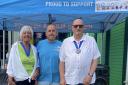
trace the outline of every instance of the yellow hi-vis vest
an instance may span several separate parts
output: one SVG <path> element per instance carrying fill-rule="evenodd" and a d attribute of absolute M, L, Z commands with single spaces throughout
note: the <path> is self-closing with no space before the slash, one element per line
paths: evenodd
<path fill-rule="evenodd" d="M 35 63 L 34 54 L 32 48 L 30 48 L 30 54 L 27 58 L 27 56 L 24 49 L 20 43 L 18 45 L 18 49 L 20 54 L 20 58 L 23 65 L 26 71 L 29 75 L 30 77 L 31 75 L 31 74 L 34 68 Z"/>

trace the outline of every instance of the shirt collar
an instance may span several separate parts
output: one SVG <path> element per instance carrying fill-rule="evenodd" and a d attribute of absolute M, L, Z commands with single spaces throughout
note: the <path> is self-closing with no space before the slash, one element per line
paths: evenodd
<path fill-rule="evenodd" d="M 86 41 L 86 34 L 83 34 L 82 39 L 81 37 L 80 41 L 84 40 L 82 41 Z M 73 35 L 71 41 L 74 42 L 74 41 L 79 42 L 75 40 L 75 39 Z"/>
<path fill-rule="evenodd" d="M 56 41 L 58 40 L 50 41 L 47 39 L 46 40 L 47 42 L 51 44 L 58 42 Z"/>

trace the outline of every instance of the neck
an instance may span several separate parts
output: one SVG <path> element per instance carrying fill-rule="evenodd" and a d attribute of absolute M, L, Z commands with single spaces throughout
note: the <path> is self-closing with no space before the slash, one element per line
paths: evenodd
<path fill-rule="evenodd" d="M 23 43 L 25 47 L 25 48 L 29 49 L 29 44 L 31 43 L 27 42 L 23 42 Z"/>
<path fill-rule="evenodd" d="M 80 41 L 81 37 L 82 39 L 83 34 L 79 35 L 74 35 L 74 37 L 76 41 Z"/>
<path fill-rule="evenodd" d="M 49 40 L 48 38 L 48 42 L 53 43 L 51 42 L 55 42 L 55 40 Z"/>

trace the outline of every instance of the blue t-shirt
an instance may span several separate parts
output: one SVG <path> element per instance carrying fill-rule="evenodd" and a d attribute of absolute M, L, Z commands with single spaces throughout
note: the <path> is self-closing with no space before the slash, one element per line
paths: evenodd
<path fill-rule="evenodd" d="M 57 84 L 60 80 L 59 73 L 59 51 L 61 44 L 61 42 L 57 40 L 56 40 L 52 42 L 49 42 L 46 38 L 45 40 L 41 40 L 37 45 L 37 49 L 39 58 L 40 74 L 38 80 L 39 81 L 46 81 L 51 83 L 56 82 Z"/>

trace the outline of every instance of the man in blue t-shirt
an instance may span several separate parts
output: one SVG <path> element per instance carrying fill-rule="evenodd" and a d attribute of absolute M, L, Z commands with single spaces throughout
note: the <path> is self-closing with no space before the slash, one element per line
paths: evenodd
<path fill-rule="evenodd" d="M 59 77 L 59 49 L 61 45 L 61 42 L 57 40 L 56 41 L 57 33 L 56 26 L 54 24 L 50 24 L 50 26 L 49 24 L 46 30 L 46 38 L 48 39 L 42 40 L 37 44 L 37 49 L 39 57 L 39 58 L 40 74 L 38 80 L 38 85 L 59 85 L 60 78 Z"/>

